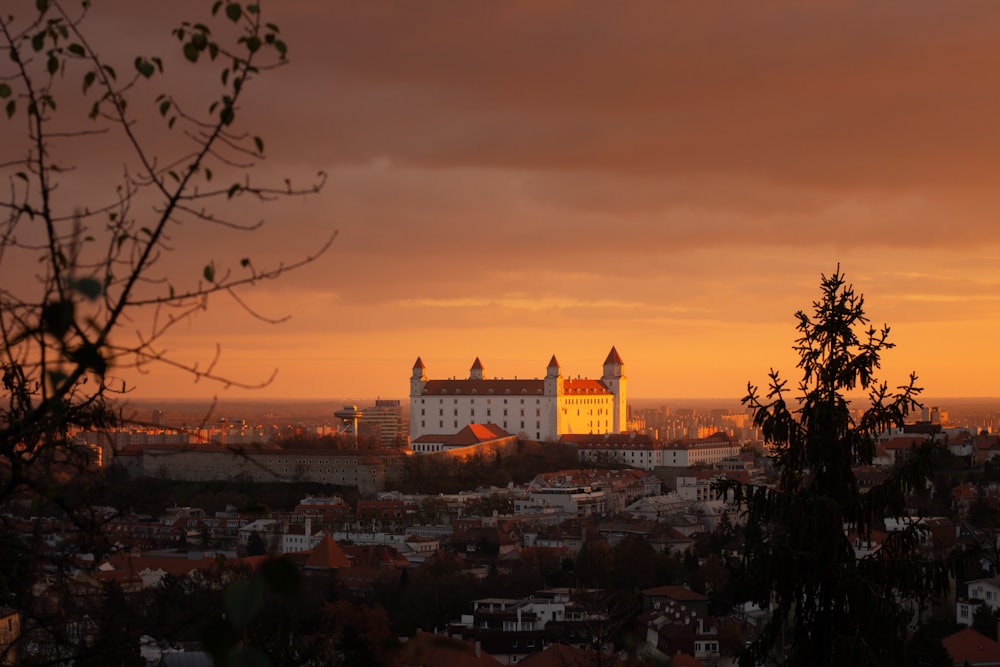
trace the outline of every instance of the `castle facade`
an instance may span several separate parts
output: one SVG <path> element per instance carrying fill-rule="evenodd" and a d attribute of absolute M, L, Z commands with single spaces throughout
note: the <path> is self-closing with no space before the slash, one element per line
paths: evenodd
<path fill-rule="evenodd" d="M 478 357 L 472 365 L 468 379 L 431 380 L 427 378 L 425 365 L 419 357 L 414 364 L 410 381 L 410 441 L 425 435 L 444 435 L 453 434 L 472 424 L 495 424 L 507 432 L 529 439 L 554 441 L 563 434 L 593 434 L 620 433 L 627 425 L 626 396 L 626 379 L 623 360 L 613 346 L 603 365 L 603 372 L 600 379 L 563 378 L 556 356 L 552 356 L 543 379 L 485 379 L 483 366 Z"/>

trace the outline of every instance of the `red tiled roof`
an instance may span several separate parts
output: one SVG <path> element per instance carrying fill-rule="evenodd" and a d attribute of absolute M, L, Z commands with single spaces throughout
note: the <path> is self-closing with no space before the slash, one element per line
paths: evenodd
<path fill-rule="evenodd" d="M 413 368 L 418 368 L 422 369 L 426 368 L 419 355 L 415 362 Z"/>
<path fill-rule="evenodd" d="M 497 379 L 490 380 L 454 379 L 446 380 L 428 380 L 422 392 L 427 395 L 542 395 L 544 391 L 544 380 L 519 380 Z"/>
<path fill-rule="evenodd" d="M 471 367 L 471 370 L 483 370 L 483 366 L 478 356 L 477 355 L 474 362 Z"/>
<path fill-rule="evenodd" d="M 679 601 L 701 601 L 708 600 L 707 597 L 692 590 L 684 586 L 669 585 L 646 589 L 642 591 L 643 595 L 658 597 L 668 597 L 671 599 Z"/>
<path fill-rule="evenodd" d="M 967 628 L 944 638 L 940 641 L 956 665 L 1000 665 L 1000 643 L 992 640 L 971 628 Z"/>
<path fill-rule="evenodd" d="M 473 645 L 458 639 L 445 636 L 421 632 L 406 642 L 400 651 L 401 665 L 419 665 L 423 667 L 491 667 L 503 665 L 489 654 L 480 651 Z"/>
<path fill-rule="evenodd" d="M 610 364 L 624 364 L 619 354 L 614 346 L 610 350 L 609 354 L 604 363 L 605 365 Z"/>
<path fill-rule="evenodd" d="M 548 364 L 547 368 L 553 368 L 551 367 L 559 368 L 560 365 L 555 355 L 553 354 L 549 363 Z"/>
<path fill-rule="evenodd" d="M 927 437 L 923 435 L 914 435 L 910 436 L 895 436 L 882 446 L 887 450 L 892 450 L 909 449 L 914 446 L 927 441 Z"/>
<path fill-rule="evenodd" d="M 304 566 L 310 569 L 331 569 L 344 568 L 348 567 L 350 563 L 343 551 L 332 539 L 329 535 L 325 535 L 317 546 L 313 548 Z"/>
<path fill-rule="evenodd" d="M 563 385 L 563 390 L 565 394 L 581 394 L 604 395 L 611 395 L 611 391 L 601 380 L 583 379 L 565 379 Z"/>
<path fill-rule="evenodd" d="M 423 391 L 426 396 L 441 395 L 471 395 L 487 396 L 491 395 L 534 396 L 544 395 L 544 380 L 534 379 L 529 380 L 511 379 L 448 379 L 444 380 L 428 380 Z M 610 389 L 600 380 L 588 379 L 563 379 L 563 393 L 570 394 L 610 395 Z"/>

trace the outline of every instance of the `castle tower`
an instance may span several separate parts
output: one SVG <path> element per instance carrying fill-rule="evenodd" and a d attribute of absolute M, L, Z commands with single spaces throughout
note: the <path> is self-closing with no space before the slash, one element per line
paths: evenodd
<path fill-rule="evenodd" d="M 557 396 L 562 394 L 564 389 L 559 363 L 553 354 L 547 367 L 547 371 L 544 381 L 544 394 L 547 396 Z"/>
<path fill-rule="evenodd" d="M 477 356 L 470 369 L 470 373 L 469 380 L 482 380 L 484 368 L 478 357 Z"/>
<path fill-rule="evenodd" d="M 426 385 L 427 379 L 425 372 L 425 366 L 420 357 L 418 357 L 414 364 L 410 381 L 410 394 L 411 398 L 422 396 L 424 386 Z"/>
<path fill-rule="evenodd" d="M 613 421 L 612 432 L 619 433 L 627 428 L 626 385 L 627 378 L 624 373 L 624 364 L 616 349 L 613 346 L 603 365 L 603 373 L 602 380 L 614 395 Z"/>

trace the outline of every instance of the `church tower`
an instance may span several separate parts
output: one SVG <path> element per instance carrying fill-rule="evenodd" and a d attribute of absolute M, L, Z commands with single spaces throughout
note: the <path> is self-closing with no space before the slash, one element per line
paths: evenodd
<path fill-rule="evenodd" d="M 621 434 L 627 427 L 626 384 L 627 379 L 624 373 L 624 364 L 616 349 L 613 346 L 603 365 L 603 372 L 602 381 L 610 390 L 614 396 L 613 419 L 612 432 Z"/>

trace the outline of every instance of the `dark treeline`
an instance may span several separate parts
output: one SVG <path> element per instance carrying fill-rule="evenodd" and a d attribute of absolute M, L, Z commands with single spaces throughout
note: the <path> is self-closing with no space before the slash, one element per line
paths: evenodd
<path fill-rule="evenodd" d="M 528 482 L 540 473 L 578 468 L 576 448 L 571 445 L 530 441 L 519 441 L 515 452 L 485 455 L 478 453 L 464 459 L 460 459 L 443 456 L 411 456 L 406 463 L 406 473 L 403 481 L 392 484 L 392 488 L 406 493 L 424 493 L 428 494 L 453 493 L 489 486 L 504 487 L 511 483 L 520 484 Z"/>

